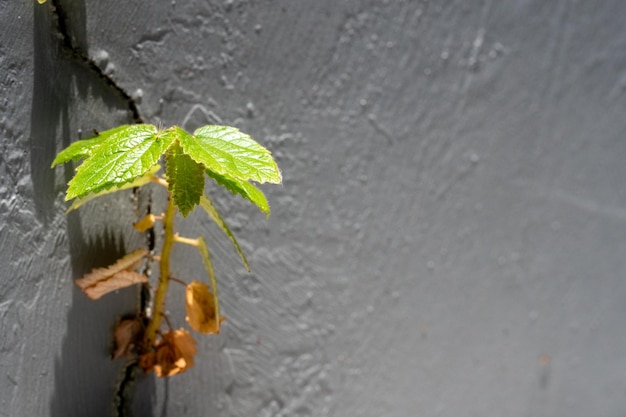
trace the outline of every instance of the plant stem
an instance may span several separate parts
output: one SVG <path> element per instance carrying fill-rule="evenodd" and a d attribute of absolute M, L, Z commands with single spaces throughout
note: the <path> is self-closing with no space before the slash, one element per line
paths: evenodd
<path fill-rule="evenodd" d="M 143 352 L 149 352 L 155 342 L 157 333 L 160 328 L 164 312 L 165 301 L 170 278 L 169 276 L 170 272 L 170 255 L 174 240 L 174 231 L 173 229 L 176 210 L 172 197 L 168 194 L 168 204 L 163 221 L 164 227 L 164 240 L 159 262 L 160 266 L 160 273 L 158 286 L 154 295 L 153 312 L 151 319 L 145 331 L 143 342 Z"/>

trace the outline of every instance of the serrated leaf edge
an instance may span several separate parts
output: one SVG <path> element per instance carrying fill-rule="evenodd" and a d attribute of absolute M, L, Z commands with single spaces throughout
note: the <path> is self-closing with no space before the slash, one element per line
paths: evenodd
<path fill-rule="evenodd" d="M 113 155 L 120 154 L 117 158 L 111 158 L 111 155 L 100 155 L 104 146 L 101 146 L 77 168 L 76 173 L 69 183 L 65 199 L 67 201 L 76 198 L 83 198 L 92 193 L 98 193 L 104 190 L 108 190 L 115 186 L 120 186 L 133 181 L 137 178 L 143 176 L 154 164 L 133 177 L 123 179 L 118 182 L 110 181 L 101 183 L 97 186 L 93 187 L 94 178 L 96 179 L 105 171 L 105 167 L 101 166 L 92 167 L 91 165 L 98 158 L 106 160 L 109 164 L 112 160 L 117 162 L 130 152 L 129 150 L 122 152 L 114 152 Z M 140 133 L 145 134 L 140 143 L 133 146 L 133 149 L 143 147 L 151 138 L 164 140 L 167 137 L 160 135 L 161 131 L 158 131 L 154 125 L 144 124 L 142 125 L 128 125 L 127 128 L 136 128 L 140 126 L 153 130 L 153 132 L 144 131 Z M 153 144 L 148 144 L 139 156 L 135 155 L 135 161 L 129 166 L 131 167 L 138 163 L 142 156 L 146 155 Z M 122 130 L 115 132 L 115 136 L 120 136 L 120 139 L 130 137 L 130 134 L 125 134 Z M 95 172 L 88 178 L 82 178 L 80 173 L 89 172 L 90 169 Z M 157 161 L 169 147 L 168 144 L 155 160 Z M 108 167 L 110 173 L 114 167 Z"/>

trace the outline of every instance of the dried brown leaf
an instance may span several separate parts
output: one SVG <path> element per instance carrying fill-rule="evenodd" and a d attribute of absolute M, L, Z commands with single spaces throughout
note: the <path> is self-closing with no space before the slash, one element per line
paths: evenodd
<path fill-rule="evenodd" d="M 133 271 L 140 265 L 142 258 L 148 254 L 148 250 L 144 249 L 138 249 L 120 259 L 114 264 L 106 268 L 94 268 L 91 273 L 86 274 L 83 278 L 76 280 L 76 284 L 92 299 L 97 299 L 106 294 L 112 291 L 138 283 L 143 283 L 148 281 L 146 276 Z"/>
<path fill-rule="evenodd" d="M 156 346 L 155 352 L 149 352 L 141 356 L 140 361 L 140 366 L 147 371 L 154 370 L 158 377 L 165 377 L 184 372 L 194 366 L 194 357 L 197 353 L 196 342 L 186 329 L 181 329 L 165 333 L 162 338 Z"/>
<path fill-rule="evenodd" d="M 198 281 L 194 281 L 186 286 L 186 301 L 187 321 L 191 328 L 201 333 L 210 334 L 214 334 L 219 333 L 221 322 L 226 319 L 222 316 L 219 321 L 216 318 L 215 304 L 213 295 L 209 290 L 208 284 Z"/>
<path fill-rule="evenodd" d="M 83 291 L 92 299 L 97 299 L 110 292 L 136 284 L 149 282 L 147 276 L 133 271 L 120 271 L 109 278 L 100 281 L 96 284 L 86 288 Z"/>
<path fill-rule="evenodd" d="M 141 340 L 143 333 L 143 328 L 141 320 L 137 318 L 130 319 L 124 319 L 119 322 L 114 330 L 115 350 L 111 358 L 115 359 L 123 356 L 128 357 L 132 357 L 136 347 Z"/>

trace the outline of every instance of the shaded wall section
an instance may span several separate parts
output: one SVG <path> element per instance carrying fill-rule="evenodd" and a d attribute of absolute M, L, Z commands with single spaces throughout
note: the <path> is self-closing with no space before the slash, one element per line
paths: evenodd
<path fill-rule="evenodd" d="M 230 194 L 207 187 L 248 255 L 253 273 L 246 273 L 227 239 L 201 215 L 178 221 L 183 235 L 205 234 L 214 253 L 226 323 L 222 335 L 200 339 L 196 367 L 168 382 L 147 378 L 138 383 L 137 415 L 288 416 L 590 416 L 623 416 L 626 385 L 626 279 L 626 163 L 626 31 L 624 2 L 462 1 L 273 1 L 107 2 L 58 0 L 56 12 L 48 5 L 5 2 L 0 7 L 4 33 L 0 41 L 0 266 L 0 415 L 109 415 L 122 363 L 107 361 L 109 333 L 115 318 L 136 308 L 137 294 L 130 290 L 95 303 L 87 300 L 70 284 L 72 279 L 121 252 L 144 244 L 143 236 L 127 231 L 124 213 L 133 213 L 141 204 L 125 193 L 66 217 L 61 193 L 71 171 L 47 171 L 56 150 L 91 131 L 135 120 L 128 98 L 145 121 L 193 128 L 210 122 L 236 125 L 272 150 L 283 171 L 283 187 L 264 187 L 273 210 L 269 220 Z M 192 280 L 204 275 L 194 251 L 176 247 L 175 274 Z M 171 303 L 171 317 L 184 326 L 184 311 Z M 59 9 L 65 25 L 59 38 Z"/>

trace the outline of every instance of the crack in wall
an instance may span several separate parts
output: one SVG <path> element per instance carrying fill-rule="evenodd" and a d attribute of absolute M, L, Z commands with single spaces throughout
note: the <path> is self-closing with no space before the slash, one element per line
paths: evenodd
<path fill-rule="evenodd" d="M 74 58 L 80 62 L 93 72 L 126 101 L 129 110 L 134 123 L 138 124 L 145 122 L 140 113 L 137 105 L 134 99 L 106 73 L 99 66 L 99 65 L 76 45 L 68 29 L 68 16 L 60 4 L 60 0 L 51 0 L 50 2 L 57 25 L 57 31 L 65 50 Z"/>
<path fill-rule="evenodd" d="M 137 360 L 132 360 L 124 366 L 120 372 L 120 379 L 116 385 L 113 400 L 113 416 L 116 417 L 132 416 L 132 402 L 133 396 L 138 380 L 138 375 L 141 371 Z"/>

